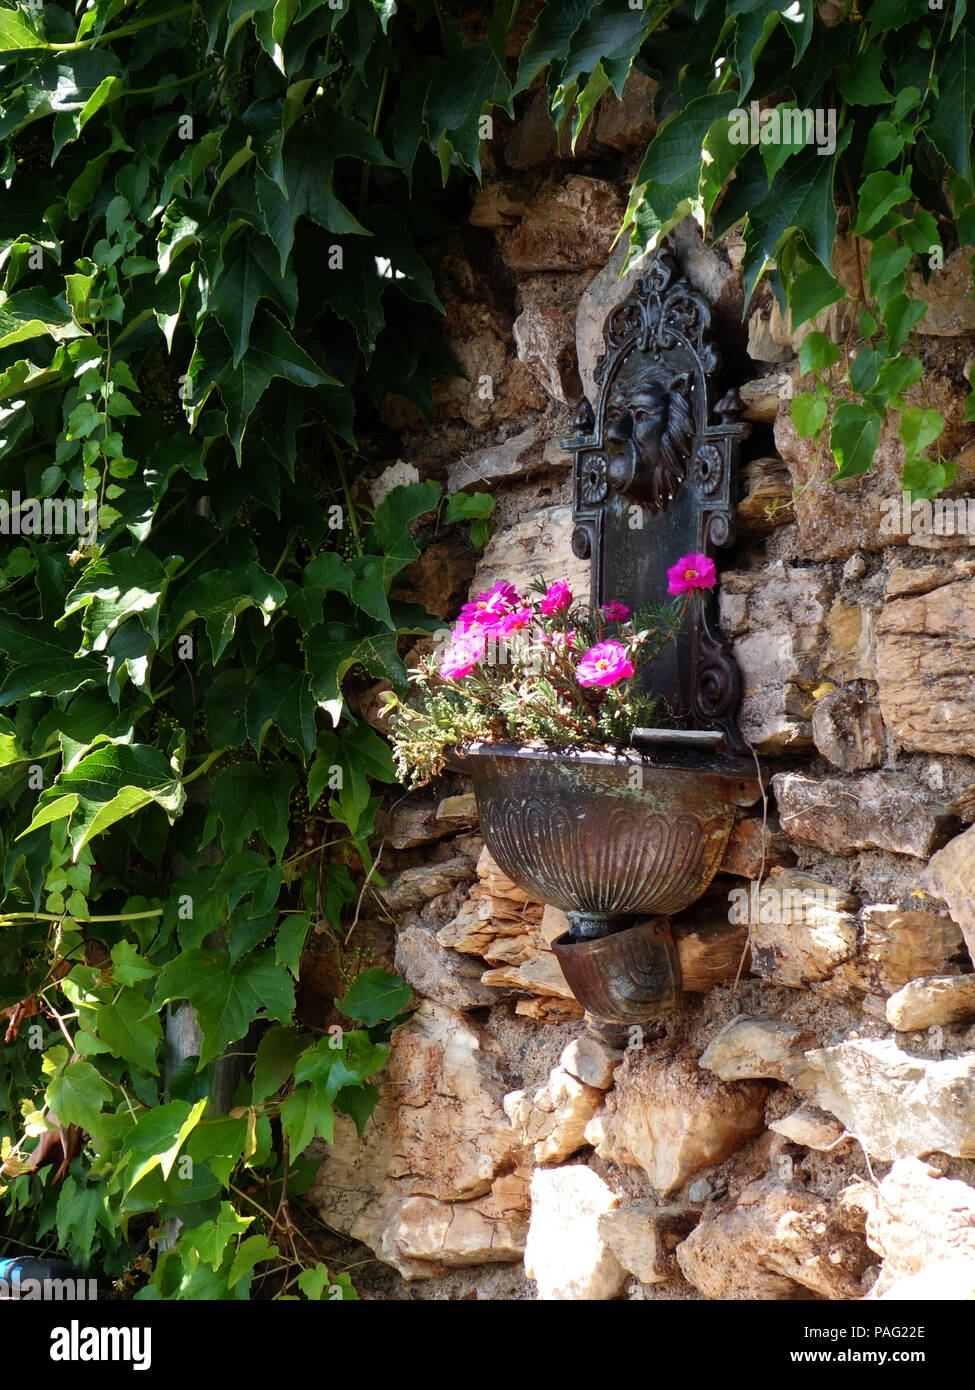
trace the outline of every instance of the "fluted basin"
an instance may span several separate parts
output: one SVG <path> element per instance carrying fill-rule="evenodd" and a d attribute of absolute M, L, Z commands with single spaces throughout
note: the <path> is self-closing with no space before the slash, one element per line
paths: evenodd
<path fill-rule="evenodd" d="M 679 987 L 679 974 L 667 924 L 648 932 L 638 918 L 664 918 L 694 903 L 709 885 L 721 862 L 738 807 L 755 803 L 760 794 L 753 762 L 740 756 L 676 747 L 648 752 L 535 748 L 511 743 L 467 744 L 454 752 L 450 766 L 472 776 L 483 837 L 496 862 L 514 882 L 540 900 L 567 911 L 571 930 L 554 945 L 571 988 L 592 1013 L 615 1022 L 629 1023 L 671 1007 Z M 594 950 L 592 943 L 607 936 L 615 938 Z"/>

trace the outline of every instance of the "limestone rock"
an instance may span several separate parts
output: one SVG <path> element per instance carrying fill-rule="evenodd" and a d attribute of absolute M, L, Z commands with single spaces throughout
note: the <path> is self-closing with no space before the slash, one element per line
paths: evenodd
<path fill-rule="evenodd" d="M 821 448 L 813 440 L 800 438 L 788 410 L 781 410 L 774 421 L 774 440 L 779 453 L 789 466 L 796 492 L 795 505 L 798 554 L 820 563 L 829 559 L 845 559 L 857 549 L 878 551 L 893 539 L 883 531 L 884 505 L 889 498 L 899 496 L 904 453 L 893 421 L 884 422 L 869 474 L 832 482 L 833 462 L 827 464 Z M 812 382 L 810 378 L 799 381 L 797 390 L 810 389 Z"/>
<path fill-rule="evenodd" d="M 402 1202 L 384 1234 L 381 1250 L 395 1250 L 401 1260 L 430 1261 L 434 1269 L 439 1266 L 454 1268 L 491 1263 L 515 1262 L 521 1258 L 525 1247 L 528 1221 L 525 1179 L 513 1175 L 498 1178 L 487 1196 L 471 1202 L 450 1203 L 423 1196 L 408 1197 Z"/>
<path fill-rule="evenodd" d="M 750 905 L 749 937 L 753 972 L 774 983 L 794 987 L 827 978 L 839 964 L 853 957 L 857 944 L 856 917 L 843 906 L 851 900 L 831 885 L 796 871 L 776 871 L 759 892 L 751 894 L 757 901 Z"/>
<path fill-rule="evenodd" d="M 784 400 L 787 404 L 794 394 L 793 371 L 783 370 L 744 383 L 738 390 L 744 405 L 743 419 L 773 424 Z M 786 467 L 785 475 L 788 480 L 788 495 L 791 501 L 791 478 Z"/>
<path fill-rule="evenodd" d="M 903 1276 L 893 1284 L 884 1286 L 884 1293 L 876 1294 L 876 1286 L 867 1297 L 904 1303 L 913 1303 L 923 1301 L 970 1301 L 975 1299 L 975 1263 L 968 1254 L 961 1257 L 937 1260 L 912 1275 Z"/>
<path fill-rule="evenodd" d="M 525 1274 L 537 1284 L 539 1301 L 597 1301 L 615 1299 L 622 1291 L 627 1275 L 599 1232 L 599 1218 L 618 1204 L 618 1199 L 597 1174 L 582 1165 L 550 1169 L 537 1169 L 531 1179 L 531 1219 L 525 1253 Z"/>
<path fill-rule="evenodd" d="M 684 1055 L 656 1057 L 647 1050 L 629 1049 L 616 1075 L 616 1089 L 607 1096 L 606 1110 L 595 1117 L 586 1132 L 601 1158 L 642 1167 L 655 1188 L 666 1195 L 680 1186 L 696 1172 L 721 1162 L 764 1127 L 765 1086 L 756 1081 L 723 1082 L 699 1069 L 692 1057 Z"/>
<path fill-rule="evenodd" d="M 530 98 L 527 105 L 506 142 L 504 153 L 505 164 L 511 169 L 524 171 L 550 165 L 559 153 L 555 128 L 550 116 L 545 92 L 536 92 Z"/>
<path fill-rule="evenodd" d="M 792 838 L 815 845 L 819 849 L 846 855 L 858 849 L 878 848 L 925 859 L 950 833 L 953 822 L 944 803 L 906 775 L 888 772 L 869 772 L 857 777 L 812 777 L 797 773 L 777 773 L 772 780 L 784 832 Z"/>
<path fill-rule="evenodd" d="M 549 396 L 566 405 L 577 402 L 582 394 L 575 354 L 574 316 L 566 309 L 557 305 L 540 305 L 532 303 L 514 320 L 513 333 L 518 358 L 532 373 Z"/>
<path fill-rule="evenodd" d="M 387 906 L 394 911 L 401 911 L 419 906 L 433 897 L 451 890 L 455 885 L 471 876 L 471 861 L 458 856 L 438 863 L 406 869 L 390 877 L 387 886 L 379 891 Z"/>
<path fill-rule="evenodd" d="M 674 936 L 681 968 L 683 991 L 705 993 L 716 984 L 735 978 L 740 966 L 747 971 L 748 928 L 746 923 L 731 923 L 724 921 L 675 927 Z"/>
<path fill-rule="evenodd" d="M 424 605 L 433 613 L 446 619 L 456 613 L 465 599 L 474 569 L 474 564 L 469 539 L 458 531 L 429 545 L 405 571 L 407 585 L 395 591 L 396 595 Z"/>
<path fill-rule="evenodd" d="M 713 1038 L 699 1060 L 699 1065 L 713 1072 L 723 1080 L 736 1080 L 746 1078 L 762 1078 L 784 1080 L 782 1064 L 801 1056 L 818 1042 L 813 1035 L 785 1021 L 742 1014 L 728 1021 Z"/>
<path fill-rule="evenodd" d="M 586 1085 L 601 1090 L 608 1090 L 613 1084 L 615 1070 L 623 1056 L 622 1051 L 612 1048 L 590 1035 L 585 1035 L 570 1042 L 560 1057 L 560 1067 Z"/>
<path fill-rule="evenodd" d="M 831 980 L 831 985 L 885 998 L 915 978 L 957 972 L 959 968 L 956 960 L 965 950 L 958 926 L 948 917 L 934 912 L 904 909 L 888 904 L 873 904 L 864 908 L 861 917 L 861 937 L 854 957 L 838 967 Z"/>
<path fill-rule="evenodd" d="M 970 264 L 971 248 L 959 247 L 948 256 L 942 269 L 934 271 L 926 283 L 918 271 L 910 272 L 908 278 L 908 295 L 928 303 L 928 313 L 920 320 L 917 331 L 922 334 L 949 337 L 975 334 L 975 304 L 970 297 L 972 286 Z"/>
<path fill-rule="evenodd" d="M 394 969 L 418 995 L 460 1010 L 491 1005 L 498 1001 L 496 993 L 480 981 L 481 970 L 471 959 L 441 946 L 434 933 L 422 927 L 408 927 L 397 934 Z"/>
<path fill-rule="evenodd" d="M 836 689 L 817 702 L 812 715 L 812 733 L 817 749 L 836 767 L 845 773 L 880 766 L 884 755 L 884 725 L 878 707 L 847 689 Z"/>
<path fill-rule="evenodd" d="M 532 993 L 555 996 L 569 1001 L 573 996 L 553 953 L 546 951 L 520 965 L 509 965 L 488 970 L 482 974 L 482 982 L 500 988 L 522 989 Z"/>
<path fill-rule="evenodd" d="M 586 1144 L 585 1130 L 603 1099 L 603 1091 L 584 1084 L 561 1066 L 552 1071 L 546 1084 L 532 1091 L 520 1090 L 509 1093 L 504 1100 L 504 1108 L 521 1143 L 532 1150 L 537 1163 L 561 1163 Z"/>
<path fill-rule="evenodd" d="M 488 1039 L 460 1012 L 426 1000 L 407 1024 L 395 1032 L 377 1106 L 360 1142 L 350 1119 L 337 1114 L 334 1143 L 320 1146 L 323 1162 L 309 1195 L 329 1226 L 366 1244 L 407 1278 L 430 1277 L 451 1266 L 518 1259 L 527 1231 L 527 1179 L 520 1174 L 527 1158 L 503 1111 L 504 1084 Z"/>
<path fill-rule="evenodd" d="M 416 466 L 400 459 L 389 465 L 374 479 L 367 484 L 373 506 L 378 506 L 396 486 L 407 486 L 419 482 L 420 476 Z"/>
<path fill-rule="evenodd" d="M 470 827 L 472 822 L 469 812 L 440 816 L 440 807 L 436 802 L 411 798 L 394 807 L 386 823 L 383 836 L 392 849 L 407 849 L 434 842 Z"/>
<path fill-rule="evenodd" d="M 765 1179 L 746 1186 L 736 1206 L 729 1212 L 701 1223 L 677 1249 L 677 1259 L 684 1276 L 708 1299 L 780 1301 L 801 1298 L 805 1289 L 824 1299 L 860 1299 L 864 1293 L 859 1279 L 873 1260 L 862 1236 L 862 1216 L 840 1203 L 833 1203 L 814 1193 Z"/>
<path fill-rule="evenodd" d="M 644 257 L 635 263 L 623 278 L 619 278 L 629 248 L 623 237 L 613 250 L 607 262 L 582 294 L 576 313 L 576 352 L 578 368 L 584 392 L 589 401 L 594 404 L 598 390 L 595 379 L 597 365 L 604 352 L 603 328 L 607 317 L 635 287 L 648 264 L 648 258 Z"/>
<path fill-rule="evenodd" d="M 828 1151 L 838 1144 L 845 1132 L 843 1127 L 825 1112 L 810 1104 L 804 1104 L 782 1118 L 769 1124 L 769 1129 L 793 1143 L 818 1151 Z"/>
<path fill-rule="evenodd" d="M 510 436 L 500 444 L 482 448 L 462 457 L 447 468 L 447 491 L 451 493 L 466 489 L 490 490 L 498 481 L 508 483 L 529 476 L 545 467 L 537 427 L 532 425 L 528 429 Z"/>
<path fill-rule="evenodd" d="M 429 1195 L 451 1200 L 487 1193 L 497 1173 L 511 1167 L 522 1152 L 503 1113 L 504 1086 L 496 1060 L 479 1030 L 463 1014 L 428 1001 L 422 1004 L 409 1023 L 394 1033 L 390 1053 L 390 1079 L 399 1082 L 400 1100 L 397 1118 L 397 1144 L 390 1170 L 392 1176 L 403 1177 L 424 1173 L 423 1190 Z"/>
<path fill-rule="evenodd" d="M 572 271 L 604 265 L 620 226 L 625 203 L 623 194 L 615 183 L 574 174 L 561 183 L 551 182 L 542 186 L 516 229 L 506 234 L 502 244 L 502 255 L 509 267 L 518 273 L 537 271 Z"/>
<path fill-rule="evenodd" d="M 633 68 L 626 79 L 620 99 L 616 98 L 614 91 L 607 92 L 597 108 L 595 136 L 597 142 L 622 152 L 645 149 L 655 131 L 653 103 L 657 88 L 656 81 Z"/>
<path fill-rule="evenodd" d="M 953 839 L 931 859 L 921 879 L 921 886 L 944 900 L 954 921 L 958 924 L 971 958 L 975 962 L 975 826 Z"/>
<path fill-rule="evenodd" d="M 738 720 L 743 733 L 762 754 L 811 746 L 810 720 L 815 702 L 813 692 L 820 683 L 819 660 L 824 642 L 830 595 L 828 578 L 822 569 L 787 568 L 780 560 L 758 571 L 724 573 L 719 598 L 721 630 L 732 641 L 734 654 L 742 670 L 743 698 Z"/>
<path fill-rule="evenodd" d="M 761 816 L 746 816 L 737 820 L 733 828 L 718 872 L 753 879 L 758 878 L 763 872 L 767 874 L 774 867 L 791 865 L 794 861 L 794 855 L 781 833 L 777 819 L 773 815 L 764 826 Z"/>
<path fill-rule="evenodd" d="M 836 1115 L 874 1158 L 888 1160 L 908 1156 L 922 1156 L 937 1151 L 960 1157 L 975 1157 L 975 1054 L 933 1061 L 904 1052 L 896 1041 L 852 1038 L 836 1046 L 807 1053 L 804 1061 L 785 1064 L 789 1084 L 807 1099 Z"/>
<path fill-rule="evenodd" d="M 691 1233 L 699 1218 L 699 1213 L 688 1207 L 674 1206 L 660 1207 L 647 1203 L 634 1203 L 612 1209 L 599 1217 L 599 1233 L 624 1268 L 644 1284 L 665 1283 L 681 1276 L 674 1250 Z"/>
<path fill-rule="evenodd" d="M 507 182 L 489 182 L 477 191 L 469 218 L 472 225 L 496 228 L 512 226 L 527 212 L 530 202 L 530 195 L 521 185 Z"/>
<path fill-rule="evenodd" d="M 836 682 L 848 682 L 856 680 L 876 680 L 874 621 L 872 611 L 864 605 L 847 603 L 837 600 L 833 605 L 827 618 L 827 641 L 820 668 L 823 675 Z"/>
<path fill-rule="evenodd" d="M 468 828 L 478 826 L 478 810 L 474 793 L 465 793 L 445 798 L 439 802 L 436 812 L 436 820 L 445 821 L 452 824 L 459 824 Z"/>
<path fill-rule="evenodd" d="M 964 579 L 887 602 L 878 622 L 877 655 L 878 693 L 884 720 L 900 744 L 908 751 L 950 752 L 972 756 L 975 750 L 975 579 Z"/>
<path fill-rule="evenodd" d="M 484 591 L 500 580 L 512 583 L 523 593 L 540 574 L 551 582 L 566 579 L 575 597 L 584 603 L 588 600 L 590 581 L 590 562 L 572 555 L 571 540 L 574 523 L 569 505 L 544 508 L 493 534 L 475 571 L 471 592 Z"/>
<path fill-rule="evenodd" d="M 767 535 L 777 527 L 794 520 L 791 477 L 787 467 L 779 458 L 761 458 L 748 462 L 743 469 L 744 493 L 737 507 L 738 532 L 741 536 L 750 538 Z M 756 418 L 746 410 L 744 414 L 745 418 Z"/>
<path fill-rule="evenodd" d="M 954 582 L 975 577 L 975 559 L 955 558 L 947 563 L 929 564 L 910 566 L 895 561 L 891 562 L 885 596 L 887 601 L 913 594 L 924 594 Z"/>
<path fill-rule="evenodd" d="M 971 1297 L 975 1283 L 975 1189 L 961 1181 L 944 1178 L 915 1158 L 906 1157 L 896 1161 L 878 1189 L 866 1194 L 869 1207 L 865 1235 L 870 1246 L 884 1259 L 880 1275 L 870 1297 L 883 1298 L 904 1280 L 919 1277 L 946 1264 L 961 1266 L 967 1271 L 961 1282 L 941 1297 L 958 1298 Z"/>
<path fill-rule="evenodd" d="M 515 1013 L 544 1024 L 560 1024 L 579 1020 L 584 1017 L 584 1009 L 573 999 L 563 999 L 548 995 L 517 999 L 515 1006 Z"/>
<path fill-rule="evenodd" d="M 914 1031 L 966 1021 L 975 1017 L 975 974 L 931 977 L 912 980 L 888 999 L 886 1005 L 886 1017 L 889 1024 L 898 1031 Z"/>

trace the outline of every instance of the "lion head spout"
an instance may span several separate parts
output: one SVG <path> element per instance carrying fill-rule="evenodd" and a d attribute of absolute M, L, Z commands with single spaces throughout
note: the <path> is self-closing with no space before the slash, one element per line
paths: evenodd
<path fill-rule="evenodd" d="M 611 487 L 645 506 L 653 513 L 660 513 L 678 496 L 686 477 L 688 465 L 693 452 L 695 428 L 686 374 L 667 381 L 623 369 L 607 400 L 604 434 L 607 459 L 607 480 Z"/>

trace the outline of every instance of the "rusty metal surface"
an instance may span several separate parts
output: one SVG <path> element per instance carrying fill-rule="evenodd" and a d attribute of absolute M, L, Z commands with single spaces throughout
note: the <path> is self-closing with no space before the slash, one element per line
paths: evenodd
<path fill-rule="evenodd" d="M 642 1023 L 670 1012 L 678 1002 L 681 986 L 679 959 L 667 918 L 659 918 L 596 939 L 577 941 L 568 933 L 555 940 L 552 948 L 574 996 L 589 1012 L 601 1021 L 625 1026 Z"/>
<path fill-rule="evenodd" d="M 759 796 L 753 765 L 734 755 L 703 754 L 697 748 L 651 753 L 535 749 L 515 744 L 470 744 L 455 752 L 450 764 L 473 778 L 482 833 L 494 858 L 513 881 L 539 899 L 564 909 L 608 920 L 638 914 L 677 912 L 695 901 L 708 886 L 722 858 L 738 806 L 752 804 Z"/>

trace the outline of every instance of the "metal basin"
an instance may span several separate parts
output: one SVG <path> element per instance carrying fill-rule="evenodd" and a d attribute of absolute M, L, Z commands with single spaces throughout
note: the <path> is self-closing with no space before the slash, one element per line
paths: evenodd
<path fill-rule="evenodd" d="M 574 914 L 573 936 L 602 936 L 613 918 L 677 913 L 698 899 L 710 883 L 723 856 L 738 807 L 755 803 L 760 794 L 752 762 L 742 757 L 671 747 L 652 753 L 538 749 L 512 743 L 466 744 L 452 755 L 451 766 L 473 778 L 482 834 L 495 860 L 515 883 L 541 900 Z"/>
<path fill-rule="evenodd" d="M 694 903 L 709 885 L 721 862 L 738 808 L 755 802 L 760 794 L 753 763 L 747 758 L 668 744 L 650 752 L 550 750 L 509 743 L 467 744 L 455 750 L 449 765 L 473 778 L 482 835 L 496 862 L 524 891 L 567 912 L 571 928 L 554 947 L 575 996 L 597 1017 L 627 1025 L 671 1009 L 679 990 L 679 970 L 668 923 L 637 924 L 638 917 L 664 918 Z"/>

